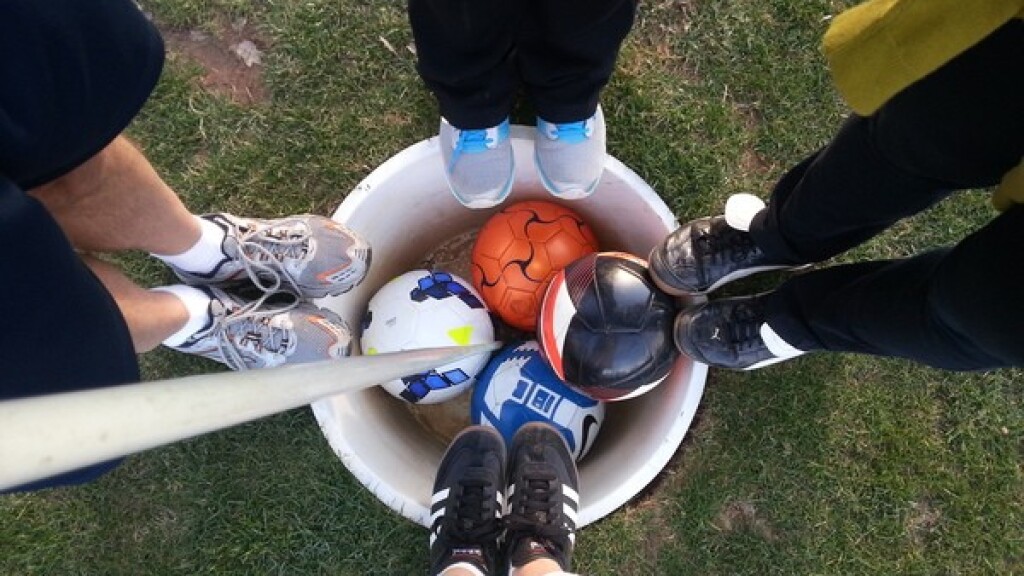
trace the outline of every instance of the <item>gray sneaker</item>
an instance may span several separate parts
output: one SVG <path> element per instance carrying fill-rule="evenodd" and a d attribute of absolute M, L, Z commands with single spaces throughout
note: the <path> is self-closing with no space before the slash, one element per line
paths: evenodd
<path fill-rule="evenodd" d="M 248 278 L 265 293 L 272 293 L 284 287 L 305 298 L 320 298 L 347 292 L 364 278 L 371 262 L 372 253 L 369 244 L 352 230 L 326 217 L 314 215 L 302 215 L 270 220 L 243 218 L 224 213 L 201 216 L 225 230 L 225 237 L 221 249 L 226 257 L 213 271 L 205 274 L 190 272 L 172 266 L 172 270 L 186 283 L 192 285 L 225 284 Z"/>
<path fill-rule="evenodd" d="M 511 190 L 514 174 L 514 158 L 509 136 L 509 123 L 507 119 L 495 127 L 476 130 L 462 130 L 452 126 L 446 119 L 441 118 L 439 133 L 442 160 L 444 164 L 446 178 L 450 189 L 458 201 L 469 208 L 479 209 L 493 207 L 507 198 Z"/>
<path fill-rule="evenodd" d="M 537 118 L 535 145 L 535 161 L 542 183 L 549 192 L 558 198 L 569 200 L 584 198 L 592 194 L 603 172 L 606 158 L 606 145 L 605 124 L 602 110 L 599 105 L 594 115 L 582 121 L 557 124 Z"/>
<path fill-rule="evenodd" d="M 198 287 L 210 295 L 209 324 L 180 345 L 172 348 L 179 351 L 202 356 L 222 363 L 234 370 L 244 370 L 341 358 L 349 355 L 352 341 L 350 328 L 339 316 L 332 312 L 300 300 L 290 293 L 282 292 L 274 295 L 273 300 L 284 298 L 284 303 L 268 304 L 269 294 L 250 301 L 212 286 Z"/>

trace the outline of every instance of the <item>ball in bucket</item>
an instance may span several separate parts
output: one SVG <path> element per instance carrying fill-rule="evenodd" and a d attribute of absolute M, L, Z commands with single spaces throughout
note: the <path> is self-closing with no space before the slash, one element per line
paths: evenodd
<path fill-rule="evenodd" d="M 545 294 L 538 331 L 543 352 L 559 377 L 588 396 L 601 401 L 625 400 L 646 393 L 666 378 L 679 354 L 673 342 L 673 330 L 676 308 L 672 298 L 655 287 L 648 273 L 646 261 L 624 252 L 593 253 L 574 262 L 555 275 Z"/>
<path fill-rule="evenodd" d="M 472 282 L 490 308 L 506 323 L 520 330 L 535 331 L 537 317 L 546 287 L 557 272 L 580 257 L 598 250 L 598 242 L 591 228 L 576 212 L 565 206 L 549 201 L 534 200 L 511 204 L 489 218 L 479 232 L 472 251 Z"/>
<path fill-rule="evenodd" d="M 474 388 L 471 404 L 471 416 L 474 424 L 485 424 L 496 428 L 509 444 L 519 427 L 529 422 L 545 422 L 557 428 L 566 440 L 575 459 L 581 460 L 593 445 L 605 416 L 605 405 L 575 391 L 557 376 L 541 354 L 537 340 L 508 344 L 492 358 L 480 375 Z"/>
<path fill-rule="evenodd" d="M 465 346 L 495 341 L 493 327 L 487 309 L 479 296 L 465 280 L 446 272 L 420 269 L 407 272 L 393 279 L 378 290 L 370 300 L 363 318 L 360 344 L 363 355 L 444 346 Z M 468 389 L 488 360 L 488 354 L 471 356 L 424 373 L 411 375 L 381 384 L 389 393 L 408 402 L 428 404 L 446 401 Z"/>

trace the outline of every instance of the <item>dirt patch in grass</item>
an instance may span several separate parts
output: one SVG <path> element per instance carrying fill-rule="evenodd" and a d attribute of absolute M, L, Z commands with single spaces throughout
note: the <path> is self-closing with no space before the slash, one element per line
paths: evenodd
<path fill-rule="evenodd" d="M 754 175 L 762 177 L 772 172 L 773 167 L 767 162 L 751 147 L 747 147 L 741 152 L 740 161 L 740 173 L 746 175 Z"/>
<path fill-rule="evenodd" d="M 204 71 L 200 81 L 204 89 L 226 98 L 239 105 L 250 106 L 267 102 L 268 96 L 262 77 L 262 57 L 267 43 L 261 40 L 257 30 L 245 19 L 239 19 L 232 22 L 219 21 L 212 27 L 213 31 L 166 29 L 161 29 L 168 51 L 173 55 L 180 55 L 193 61 Z"/>
<path fill-rule="evenodd" d="M 938 529 L 943 517 L 942 512 L 927 499 L 911 503 L 911 507 L 904 522 L 904 527 L 908 537 L 916 547 L 925 544 L 926 539 Z"/>
<path fill-rule="evenodd" d="M 727 503 L 712 522 L 713 527 L 723 532 L 729 532 L 748 531 L 767 541 L 778 541 L 778 535 L 776 530 L 769 521 L 761 516 L 753 503 L 742 500 L 735 500 Z"/>

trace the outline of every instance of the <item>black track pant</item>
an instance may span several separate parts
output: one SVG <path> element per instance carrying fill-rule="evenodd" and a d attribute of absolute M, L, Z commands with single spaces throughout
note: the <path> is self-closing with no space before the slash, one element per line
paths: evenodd
<path fill-rule="evenodd" d="M 871 117 L 852 116 L 828 145 L 802 162 L 780 180 L 765 211 L 756 217 L 750 230 L 757 244 L 773 259 L 801 263 L 825 260 L 869 239 L 902 218 L 924 210 L 955 191 L 992 186 L 1024 156 L 1024 24 L 1021 20 L 1012 20 L 980 43 L 898 95 Z M 1001 215 L 954 246 L 936 249 L 908 259 L 838 266 L 814 271 L 790 279 L 767 298 L 769 324 L 787 341 L 804 350 L 848 351 L 902 357 L 945 369 L 972 370 L 1024 365 L 1024 206 L 1017 206 Z"/>
<path fill-rule="evenodd" d="M 498 124 L 509 115 L 518 88 L 524 88 L 538 115 L 548 121 L 558 123 L 584 120 L 595 113 L 601 91 L 611 76 L 620 46 L 632 26 L 636 4 L 629 0 L 408 0 L 409 17 L 417 48 L 419 74 L 438 100 L 441 114 L 455 126 L 465 129 L 487 128 Z"/>

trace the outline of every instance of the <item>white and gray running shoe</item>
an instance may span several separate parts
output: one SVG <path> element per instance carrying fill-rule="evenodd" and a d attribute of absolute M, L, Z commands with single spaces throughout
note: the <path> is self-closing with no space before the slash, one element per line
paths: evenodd
<path fill-rule="evenodd" d="M 363 280 L 370 265 L 372 253 L 369 244 L 356 233 L 339 223 L 322 216 L 308 214 L 270 220 L 243 218 L 224 213 L 201 216 L 225 230 L 225 238 L 220 247 L 226 258 L 213 270 L 205 274 L 186 271 L 172 266 L 172 270 L 184 282 L 191 285 L 223 285 L 248 278 L 265 293 L 273 293 L 282 288 L 293 291 L 303 298 L 312 299 L 345 293 Z"/>
<path fill-rule="evenodd" d="M 209 323 L 180 345 L 171 348 L 179 351 L 202 356 L 222 363 L 234 370 L 244 370 L 341 358 L 350 355 L 353 334 L 348 325 L 337 314 L 300 300 L 291 293 L 280 292 L 273 296 L 263 295 L 251 301 L 212 286 L 198 287 L 210 295 Z M 267 303 L 282 298 L 282 303 Z"/>
<path fill-rule="evenodd" d="M 495 127 L 481 129 L 460 129 L 453 126 L 442 116 L 439 128 L 439 137 L 442 161 L 445 169 L 445 176 L 450 189 L 457 200 L 468 208 L 481 209 L 496 206 L 506 199 L 510 193 L 514 177 L 514 155 L 509 137 L 510 127 L 507 118 Z"/>
<path fill-rule="evenodd" d="M 602 110 L 599 105 L 596 112 L 589 118 L 574 122 L 553 123 L 537 117 L 534 160 L 543 185 L 552 195 L 564 200 L 573 200 L 588 197 L 594 192 L 602 175 L 606 161 L 606 129 Z"/>

